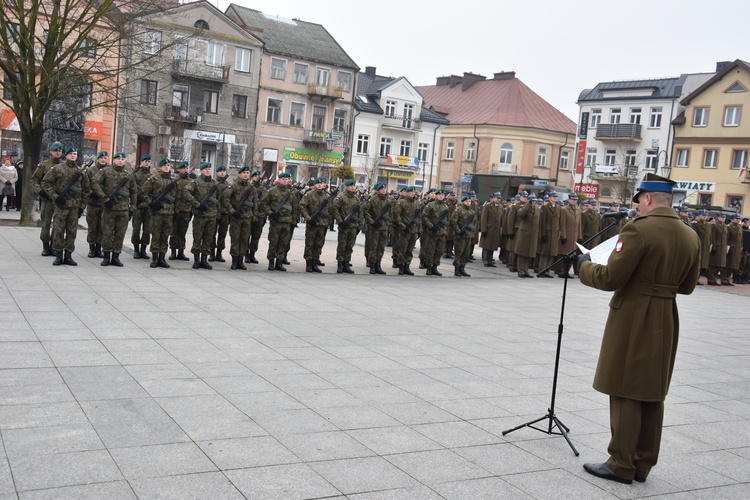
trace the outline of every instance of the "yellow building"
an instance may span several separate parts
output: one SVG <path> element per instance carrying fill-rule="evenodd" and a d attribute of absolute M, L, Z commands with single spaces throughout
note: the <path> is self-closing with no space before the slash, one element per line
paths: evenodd
<path fill-rule="evenodd" d="M 675 203 L 685 203 L 690 205 L 731 207 L 747 216 L 750 212 L 745 203 L 750 196 L 750 174 L 747 170 L 748 154 L 750 147 L 750 63 L 739 60 L 727 64 L 710 79 L 680 101 L 686 110 L 673 121 L 675 133 L 671 179 L 677 181 Z"/>

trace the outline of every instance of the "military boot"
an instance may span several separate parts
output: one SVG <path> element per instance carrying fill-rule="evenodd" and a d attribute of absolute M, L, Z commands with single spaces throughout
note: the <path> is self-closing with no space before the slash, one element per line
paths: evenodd
<path fill-rule="evenodd" d="M 208 255 L 204 254 L 201 255 L 200 267 L 204 269 L 211 270 L 213 267 L 207 262 Z"/>
<path fill-rule="evenodd" d="M 214 262 L 216 259 L 215 254 L 215 250 L 211 248 L 210 253 L 208 259 L 209 262 Z"/>
<path fill-rule="evenodd" d="M 146 251 L 146 249 L 147 245 L 143 244 L 145 245 L 140 245 L 140 258 L 144 259 L 148 259 L 148 255 Z"/>
<path fill-rule="evenodd" d="M 177 249 L 175 248 L 171 248 L 171 252 L 169 258 L 167 259 L 172 260 L 176 260 L 177 258 Z"/>
<path fill-rule="evenodd" d="M 110 252 L 106 251 L 104 253 L 104 257 L 100 265 L 103 266 L 109 266 L 111 262 Z"/>
<path fill-rule="evenodd" d="M 426 269 L 427 267 L 425 263 L 424 259 L 420 258 L 419 261 L 419 269 Z"/>
<path fill-rule="evenodd" d="M 275 259 L 269 259 L 268 270 L 271 271 L 275 270 Z"/>
<path fill-rule="evenodd" d="M 354 274 L 354 271 L 352 270 L 348 261 L 344 261 L 346 262 L 343 262 L 343 272 L 347 274 Z"/>
<path fill-rule="evenodd" d="M 63 264 L 71 266 L 77 266 L 77 264 L 72 258 L 72 252 L 66 250 L 65 252 L 64 250 Z"/>
<path fill-rule="evenodd" d="M 255 256 L 255 252 L 248 252 L 249 259 L 248 261 L 248 257 L 245 258 L 245 262 L 248 263 L 256 264 L 259 263 Z"/>
<path fill-rule="evenodd" d="M 404 275 L 404 271 L 405 265 L 403 264 L 399 264 L 398 266 L 399 272 L 398 270 L 398 275 Z"/>
<path fill-rule="evenodd" d="M 314 265 L 319 267 L 323 267 L 326 265 L 318 258 L 316 259 L 314 259 Z"/>
<path fill-rule="evenodd" d="M 432 275 L 437 276 L 442 276 L 442 272 L 441 274 L 438 270 L 438 266 L 437 265 L 433 265 L 432 268 Z"/>
<path fill-rule="evenodd" d="M 318 259 L 311 259 L 311 268 L 313 273 L 322 273 L 322 270 L 319 268 L 317 263 Z"/>
<path fill-rule="evenodd" d="M 312 262 L 314 262 L 310 259 L 306 259 L 306 272 L 308 273 L 312 273 L 313 271 L 312 266 Z"/>
<path fill-rule="evenodd" d="M 471 275 L 466 272 L 465 267 L 466 266 L 460 266 L 460 270 L 461 276 L 466 277 L 470 277 Z"/>
<path fill-rule="evenodd" d="M 89 244 L 89 251 L 87 255 L 88 258 L 95 258 L 96 256 L 96 244 Z"/>
<path fill-rule="evenodd" d="M 343 269 L 344 265 L 343 261 L 337 261 L 337 274 L 341 274 L 344 272 Z"/>
<path fill-rule="evenodd" d="M 286 269 L 283 265 L 283 261 L 279 259 L 276 259 L 276 263 L 274 267 L 274 270 L 276 270 L 285 272 L 287 270 Z"/>
<path fill-rule="evenodd" d="M 409 265 L 408 264 L 404 264 L 404 275 L 410 276 L 414 276 L 414 274 L 410 269 Z"/>
<path fill-rule="evenodd" d="M 429 266 L 425 265 L 426 273 L 427 276 L 431 276 L 432 274 L 432 266 Z"/>
<path fill-rule="evenodd" d="M 199 269 L 200 267 L 200 254 L 196 253 L 194 253 L 193 256 L 193 263 L 192 268 L 195 269 Z"/>
<path fill-rule="evenodd" d="M 119 260 L 119 255 L 121 254 L 113 252 L 112 254 L 110 263 L 115 266 L 118 267 L 123 267 L 123 263 Z M 105 258 L 106 260 L 106 255 Z"/>
<path fill-rule="evenodd" d="M 178 249 L 177 260 L 189 261 L 190 259 L 184 253 L 184 249 Z"/>
<path fill-rule="evenodd" d="M 369 269 L 369 274 L 376 274 L 376 267 L 374 263 L 370 262 L 368 264 Z"/>
<path fill-rule="evenodd" d="M 218 262 L 225 262 L 226 260 L 222 255 L 222 249 L 217 249 L 216 251 L 215 260 Z"/>
<path fill-rule="evenodd" d="M 163 268 L 170 268 L 170 266 L 167 262 L 165 256 L 166 258 L 166 253 L 159 253 L 158 256 L 157 262 L 157 266 Z"/>
<path fill-rule="evenodd" d="M 96 248 L 95 249 L 96 253 L 96 257 L 101 258 L 105 257 L 104 256 L 102 249 L 102 245 L 100 244 L 96 244 Z"/>
<path fill-rule="evenodd" d="M 58 266 L 63 264 L 63 253 L 64 252 L 60 251 L 55 253 L 55 259 L 53 263 L 54 266 Z"/>
<path fill-rule="evenodd" d="M 728 286 L 735 286 L 727 279 L 722 279 L 721 281 L 721 285 Z"/>
<path fill-rule="evenodd" d="M 231 270 L 237 270 L 238 268 L 238 260 L 242 259 L 241 258 L 241 257 L 232 256 L 232 263 L 230 267 Z"/>
<path fill-rule="evenodd" d="M 159 254 L 157 253 L 152 253 L 152 259 L 150 264 L 150 268 L 156 268 L 158 265 L 158 260 Z"/>
<path fill-rule="evenodd" d="M 242 256 L 238 256 L 237 259 L 237 268 L 240 270 L 247 270 L 247 268 L 243 262 L 243 260 Z"/>
<path fill-rule="evenodd" d="M 51 256 L 52 254 L 50 251 L 50 243 L 48 242 L 43 242 L 43 249 L 41 255 L 44 256 Z"/>
<path fill-rule="evenodd" d="M 454 276 L 459 277 L 463 276 L 462 275 L 460 271 L 460 266 L 456 265 L 454 267 Z"/>
<path fill-rule="evenodd" d="M 382 269 L 381 262 L 383 261 L 379 260 L 378 260 L 375 265 L 376 265 L 376 274 L 382 275 L 386 275 L 387 273 Z"/>
<path fill-rule="evenodd" d="M 288 260 L 286 255 L 282 258 L 281 263 L 281 264 L 288 265 L 290 265 L 291 264 L 289 260 Z"/>
<path fill-rule="evenodd" d="M 139 250 L 139 245 L 137 244 L 134 245 L 133 258 L 135 259 L 139 259 L 141 258 Z"/>

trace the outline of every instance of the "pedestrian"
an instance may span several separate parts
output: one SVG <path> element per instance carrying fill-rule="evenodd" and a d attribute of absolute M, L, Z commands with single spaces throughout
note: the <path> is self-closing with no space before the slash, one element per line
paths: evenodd
<path fill-rule="evenodd" d="M 131 242 L 133 246 L 133 259 L 148 259 L 148 255 L 146 249 L 150 241 L 150 217 L 152 213 L 148 206 L 148 203 L 142 200 L 139 195 L 138 203 L 133 215 L 131 222 L 132 227 Z M 140 192 L 141 188 L 144 184 L 152 175 L 151 169 L 152 163 L 152 158 L 150 154 L 143 154 L 140 159 L 140 164 L 134 175 L 135 180 Z"/>
<path fill-rule="evenodd" d="M 23 194 L 24 163 L 23 160 L 17 160 L 15 164 L 16 169 L 18 174 L 18 178 L 16 182 L 15 189 L 15 205 L 16 211 L 21 211 L 22 208 Z"/>
<path fill-rule="evenodd" d="M 661 438 L 664 404 L 673 371 L 679 334 L 679 317 L 675 301 L 677 294 L 691 294 L 695 288 L 700 269 L 700 242 L 694 231 L 681 222 L 671 205 L 674 181 L 648 173 L 631 200 L 639 204 L 640 216 L 624 226 L 617 243 L 606 265 L 591 263 L 588 253 L 579 257 L 580 278 L 583 284 L 602 290 L 614 290 L 594 380 L 594 389 L 609 396 L 611 437 L 608 449 L 610 459 L 600 464 L 586 463 L 585 471 L 600 478 L 628 484 L 634 480 L 644 482 L 658 459 Z"/>
<path fill-rule="evenodd" d="M 6 158 L 0 168 L 0 211 L 2 208 L 4 198 L 6 201 L 6 211 L 10 211 L 11 205 L 14 205 L 15 185 L 18 179 L 18 173 L 14 165 L 12 165 L 9 158 Z"/>
<path fill-rule="evenodd" d="M 102 237 L 100 249 L 103 249 L 103 259 L 100 266 L 109 266 L 124 267 L 119 257 L 122 250 L 123 242 L 130 218 L 137 204 L 138 194 L 138 187 L 134 177 L 125 171 L 125 152 L 117 152 L 113 157 L 112 165 L 104 168 L 93 177 L 92 189 L 98 196 L 102 203 L 101 228 Z"/>

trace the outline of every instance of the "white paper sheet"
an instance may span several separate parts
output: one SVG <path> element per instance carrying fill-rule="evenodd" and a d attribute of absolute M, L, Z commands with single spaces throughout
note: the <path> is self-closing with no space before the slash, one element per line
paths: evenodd
<path fill-rule="evenodd" d="M 589 250 L 577 243 L 579 250 L 584 254 L 590 254 L 591 260 L 593 263 L 606 265 L 613 250 L 614 250 L 619 239 L 619 235 L 616 235 L 596 246 L 593 249 Z"/>

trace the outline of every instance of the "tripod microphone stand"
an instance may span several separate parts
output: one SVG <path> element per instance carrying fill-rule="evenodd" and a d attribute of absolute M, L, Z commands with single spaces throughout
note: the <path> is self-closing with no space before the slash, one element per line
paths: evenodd
<path fill-rule="evenodd" d="M 529 427 L 535 430 L 551 435 L 562 435 L 576 456 L 580 455 L 568 436 L 570 429 L 563 424 L 557 417 L 555 413 L 555 403 L 560 357 L 561 344 L 564 327 L 564 317 L 567 288 L 569 276 L 568 269 L 568 265 L 574 258 L 575 253 L 580 250 L 576 247 L 572 251 L 560 258 L 548 267 L 537 274 L 537 276 L 546 273 L 557 266 L 560 262 L 565 262 L 565 272 L 561 307 L 560 318 L 558 326 L 558 332 L 551 400 L 547 413 L 543 416 L 502 432 L 503 436 L 525 427 Z M 618 223 L 625 215 L 621 215 L 613 218 L 613 221 L 606 227 L 593 236 L 586 240 L 583 244 L 588 243 L 607 231 Z M 547 428 L 536 427 L 535 424 L 543 421 L 548 420 Z M 628 211 L 626 215 L 631 215 Z M 553 430 L 557 427 L 557 431 Z"/>

